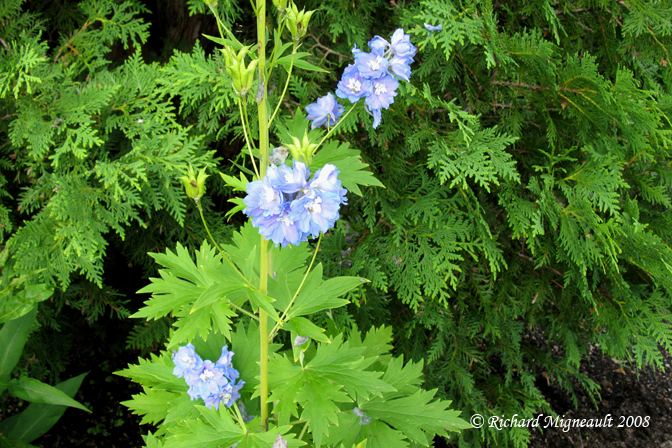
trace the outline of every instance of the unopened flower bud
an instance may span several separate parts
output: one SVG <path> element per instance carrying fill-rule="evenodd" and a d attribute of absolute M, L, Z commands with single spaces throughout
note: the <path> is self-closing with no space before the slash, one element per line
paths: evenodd
<path fill-rule="evenodd" d="M 294 40 L 297 41 L 306 35 L 309 21 L 315 11 L 310 11 L 306 12 L 305 9 L 299 12 L 295 4 L 292 4 L 287 13 L 287 23 Z"/>
<path fill-rule="evenodd" d="M 250 47 L 244 47 L 236 54 L 229 46 L 224 50 L 224 54 L 226 62 L 226 70 L 233 80 L 233 87 L 238 95 L 245 96 L 253 84 L 254 76 L 254 70 L 257 64 L 257 60 L 253 60 L 245 67 L 245 57 Z"/>
<path fill-rule="evenodd" d="M 290 152 L 294 160 L 304 163 L 309 166 L 312 160 L 313 152 L 318 145 L 314 143 L 311 143 L 311 141 L 308 137 L 307 133 L 304 130 L 304 136 L 300 141 L 297 137 L 291 136 L 294 143 L 287 144 L 287 148 Z"/>
<path fill-rule="evenodd" d="M 273 0 L 273 3 L 276 8 L 282 13 L 286 10 L 287 4 L 287 0 Z"/>
<path fill-rule="evenodd" d="M 204 195 L 206 190 L 205 185 L 205 180 L 209 177 L 205 172 L 206 168 L 201 169 L 197 177 L 192 167 L 190 166 L 188 170 L 187 176 L 180 177 L 180 179 L 185 187 L 185 192 L 189 198 L 193 199 L 198 202 L 203 195 Z"/>

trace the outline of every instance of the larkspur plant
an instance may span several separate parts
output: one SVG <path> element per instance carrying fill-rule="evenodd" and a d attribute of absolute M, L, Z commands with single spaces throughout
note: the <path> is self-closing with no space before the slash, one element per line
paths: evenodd
<path fill-rule="evenodd" d="M 251 221 L 233 236 L 232 244 L 222 245 L 210 235 L 213 246 L 204 241 L 194 260 L 179 243 L 176 252 L 152 255 L 165 269 L 142 291 L 153 295 L 133 317 L 158 319 L 171 314 L 177 318 L 165 351 L 119 373 L 143 384 L 144 392 L 125 403 L 147 423 L 158 425 L 158 430 L 145 436 L 147 446 L 168 448 L 182 446 L 292 447 L 306 445 L 342 448 L 383 448 L 428 445 L 436 434 L 447 436 L 470 426 L 444 401 L 433 398 L 436 391 L 422 390 L 423 364 L 389 356 L 392 332 L 390 327 L 372 328 L 365 336 L 355 330 L 346 335 L 330 324 L 329 331 L 313 322 L 310 317 L 348 304 L 341 296 L 369 281 L 356 275 L 323 279 L 323 265 L 314 261 L 323 237 L 335 226 L 341 206 L 347 203 L 346 193 L 361 195 L 360 186 L 381 186 L 353 149 L 329 138 L 362 98 L 376 128 L 381 120 L 381 111 L 393 103 L 400 80 L 409 81 L 416 48 L 401 28 L 394 32 L 390 42 L 378 36 L 369 42 L 371 54 L 354 49 L 355 63 L 346 68 L 335 95 L 353 102 L 347 114 L 331 92 L 306 107 L 307 118 L 298 109 L 289 120 L 278 115 L 295 64 L 306 70 L 318 70 L 298 51 L 313 11 L 301 11 L 291 2 L 276 0 L 279 22 L 271 57 L 266 60 L 266 1 L 258 0 L 258 56 L 248 62 L 252 47 L 244 46 L 217 15 L 217 8 L 209 4 L 220 28 L 220 38 L 209 38 L 223 47 L 232 89 L 235 94 L 254 178 L 221 175 L 227 185 L 247 196 L 231 200 L 236 204 L 229 214 L 242 211 Z M 202 203 L 207 175 L 190 167 L 181 179 L 207 227 Z M 287 69 L 286 85 L 271 115 L 266 89 L 270 75 L 279 64 Z M 254 99 L 257 109 L 259 140 L 255 143 L 248 121 L 248 106 Z M 277 115 L 279 144 L 271 153 L 269 127 Z M 283 31 L 288 30 L 292 43 L 282 44 Z M 318 238 L 314 248 L 308 246 L 309 237 Z M 291 46 L 291 55 L 282 55 Z M 291 166 L 285 161 L 291 153 Z"/>

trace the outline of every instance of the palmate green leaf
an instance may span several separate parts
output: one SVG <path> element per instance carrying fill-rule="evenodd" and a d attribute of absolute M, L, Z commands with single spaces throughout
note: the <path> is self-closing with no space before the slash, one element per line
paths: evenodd
<path fill-rule="evenodd" d="M 305 370 L 310 373 L 330 380 L 344 387 L 352 397 L 358 396 L 366 399 L 372 395 L 381 396 L 387 392 L 395 392 L 396 389 L 380 379 L 382 372 L 374 372 L 363 370 L 375 361 L 374 357 L 363 358 L 362 353 L 366 350 L 362 347 L 352 348 L 347 341 L 343 344 L 343 336 L 339 335 L 329 344 L 319 344 L 315 357 L 306 365 Z"/>
<path fill-rule="evenodd" d="M 319 448 L 322 443 L 322 438 L 329 435 L 330 424 L 334 425 L 338 424 L 338 413 L 341 411 L 335 402 L 348 402 L 352 400 L 341 390 L 342 386 L 337 384 L 332 383 L 323 378 L 314 378 L 310 381 L 307 381 L 304 385 L 298 392 L 296 399 L 304 407 L 300 418 L 308 420 L 311 434 L 312 434 L 314 446 Z"/>
<path fill-rule="evenodd" d="M 270 318 L 276 322 L 280 322 L 280 317 L 276 310 L 273 306 L 273 302 L 275 302 L 275 300 L 262 293 L 256 289 L 252 288 L 248 288 L 248 297 L 255 311 L 260 308 L 266 312 Z"/>
<path fill-rule="evenodd" d="M 381 421 L 373 421 L 368 424 L 363 425 L 360 417 L 351 412 L 342 412 L 339 416 L 338 426 L 330 428 L 330 436 L 326 438 L 325 443 L 334 446 L 340 442 L 344 446 L 359 446 L 363 443 L 370 448 L 407 448 L 409 445 L 407 440 L 402 433 L 391 428 Z"/>
<path fill-rule="evenodd" d="M 19 440 L 29 443 L 45 434 L 56 423 L 66 410 L 67 406 L 42 403 L 35 403 L 30 404 L 24 411 L 0 422 L 0 433 L 6 434 L 11 439 Z M 74 377 L 53 386 L 71 398 L 74 397 L 82 382 L 89 372 Z"/>
<path fill-rule="evenodd" d="M 303 337 L 308 337 L 317 341 L 326 343 L 330 343 L 329 338 L 324 334 L 325 330 L 319 327 L 306 318 L 298 317 L 294 317 L 285 323 L 284 328 L 286 330 L 292 331 Z"/>
<path fill-rule="evenodd" d="M 361 408 L 371 419 L 378 419 L 390 425 L 398 430 L 411 440 L 425 446 L 429 444 L 427 433 L 445 435 L 447 430 L 454 431 L 472 428 L 467 422 L 458 417 L 461 412 L 446 409 L 450 401 L 431 401 L 434 397 L 436 390 L 430 391 L 418 390 L 414 395 L 389 400 L 376 397 L 370 401 L 362 404 Z"/>
<path fill-rule="evenodd" d="M 115 372 L 115 374 L 129 378 L 133 381 L 142 385 L 148 387 L 176 392 L 186 392 L 188 388 L 184 380 L 173 375 L 174 364 L 168 353 L 164 353 L 160 356 L 151 354 L 149 360 L 140 358 L 138 365 L 130 365 L 129 368 Z"/>
<path fill-rule="evenodd" d="M 226 295 L 241 291 L 248 286 L 237 276 L 235 277 L 221 278 L 219 282 L 209 286 L 203 290 L 201 294 L 193 305 L 190 312 L 193 312 L 205 306 L 210 305 L 226 296 Z"/>
<path fill-rule="evenodd" d="M 143 416 L 140 424 L 157 424 L 164 420 L 168 415 L 169 411 L 173 411 L 172 403 L 182 397 L 177 393 L 164 390 L 156 390 L 150 389 L 141 394 L 133 395 L 131 400 L 120 403 L 130 409 L 134 414 Z M 193 408 L 193 402 L 190 407 Z"/>
<path fill-rule="evenodd" d="M 302 108 L 298 108 L 291 119 L 287 119 L 281 124 L 280 122 L 276 122 L 276 126 L 278 130 L 277 136 L 281 143 L 285 146 L 293 143 L 292 136 L 302 140 L 305 132 L 309 140 L 314 143 L 319 142 L 325 132 L 319 128 L 315 129 L 311 129 L 310 123 L 307 119 Z M 311 164 L 311 172 L 314 172 L 313 168 L 313 164 Z"/>
<path fill-rule="evenodd" d="M 54 387 L 44 383 L 36 379 L 22 376 L 18 380 L 15 379 L 10 382 L 9 389 L 10 394 L 27 401 L 74 407 L 91 413 L 86 407 L 70 397 L 62 391 Z"/>
<path fill-rule="evenodd" d="M 251 433 L 247 441 L 247 445 L 238 445 L 242 448 L 268 448 L 273 446 L 278 434 L 280 434 L 287 442 L 287 447 L 297 447 L 306 445 L 306 442 L 296 439 L 296 435 L 288 432 L 291 430 L 292 426 L 286 425 L 281 427 L 271 428 L 267 432 L 259 433 Z"/>
<path fill-rule="evenodd" d="M 37 307 L 34 307 L 32 311 L 17 319 L 5 323 L 0 331 L 0 394 L 4 391 L 9 384 L 11 373 L 20 358 L 24 346 L 28 338 L 29 332 L 35 320 L 37 312 Z"/>
<path fill-rule="evenodd" d="M 355 149 L 349 148 L 349 143 L 341 143 L 337 141 L 328 141 L 323 146 L 313 158 L 310 168 L 313 173 L 327 164 L 333 164 L 339 169 L 339 173 L 338 177 L 345 189 L 358 195 L 363 196 L 359 186 L 372 186 L 385 187 L 382 183 L 376 179 L 371 171 L 367 170 L 368 165 L 360 160 L 360 151 Z"/>
<path fill-rule="evenodd" d="M 164 448 L 208 448 L 229 447 L 242 441 L 245 435 L 244 431 L 235 424 L 229 415 L 226 407 L 222 407 L 219 412 L 220 418 L 215 420 L 218 424 L 216 428 L 201 420 L 187 420 L 184 424 L 176 426 L 169 427 L 168 430 L 172 435 L 166 436 Z"/>
<path fill-rule="evenodd" d="M 364 349 L 362 356 L 367 357 L 377 357 L 389 353 L 393 346 L 391 345 L 392 339 L 392 326 L 382 326 L 378 328 L 372 327 L 367 333 L 363 342 L 361 339 L 361 335 L 357 330 L 350 333 L 348 341 L 351 348 L 363 347 Z"/>
<path fill-rule="evenodd" d="M 196 407 L 194 406 L 196 402 L 192 400 L 190 396 L 184 392 L 178 395 L 174 395 L 175 398 L 168 402 L 168 410 L 164 422 L 169 423 L 175 421 L 183 421 L 188 419 L 192 419 L 198 416 L 199 413 Z"/>
<path fill-rule="evenodd" d="M 338 297 L 355 288 L 369 281 L 359 277 L 340 277 L 331 279 L 321 282 L 322 276 L 322 265 L 320 262 L 309 275 L 310 281 L 306 281 L 288 315 L 290 318 L 305 315 L 316 313 L 325 309 L 341 307 L 349 302 L 345 299 L 339 299 Z"/>

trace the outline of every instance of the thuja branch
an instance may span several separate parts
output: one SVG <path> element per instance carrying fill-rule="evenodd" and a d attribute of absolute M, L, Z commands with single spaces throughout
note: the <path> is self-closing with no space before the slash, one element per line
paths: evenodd
<path fill-rule="evenodd" d="M 554 91 L 556 89 L 547 87 L 528 84 L 514 82 L 498 81 L 493 81 L 490 82 L 494 85 L 499 85 L 513 87 L 517 87 L 526 88 L 532 90 Z M 579 94 L 581 94 L 586 91 L 590 91 L 590 89 L 574 89 L 566 87 L 558 87 L 557 89 L 563 91 L 567 91 Z"/>

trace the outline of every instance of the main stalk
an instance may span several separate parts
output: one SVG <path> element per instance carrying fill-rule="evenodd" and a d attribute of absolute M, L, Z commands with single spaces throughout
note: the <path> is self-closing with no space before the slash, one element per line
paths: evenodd
<path fill-rule="evenodd" d="M 260 177 L 264 178 L 269 161 L 269 148 L 268 115 L 266 99 L 266 69 L 265 65 L 266 25 L 266 0 L 257 0 L 257 16 L 258 60 L 258 90 L 255 96 L 258 104 L 259 148 L 261 157 L 260 166 Z M 259 312 L 261 353 L 260 358 L 260 395 L 261 407 L 260 416 L 263 427 L 267 429 L 269 413 L 267 401 L 268 397 L 268 316 L 260 307 Z M 270 265 L 269 255 L 267 251 L 267 242 L 262 235 L 260 245 L 260 280 L 259 289 L 263 294 L 267 294 L 268 287 L 267 282 Z"/>

